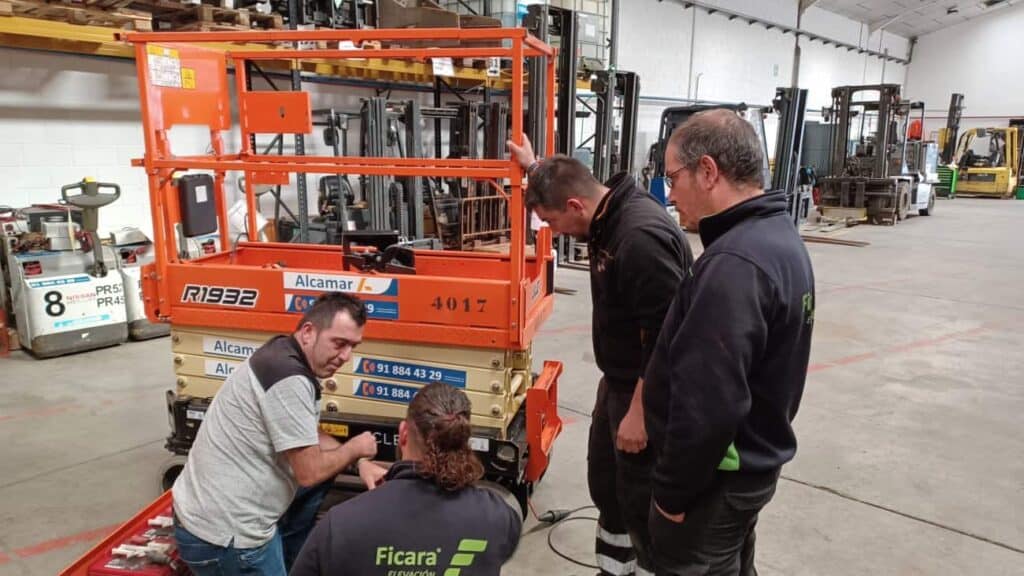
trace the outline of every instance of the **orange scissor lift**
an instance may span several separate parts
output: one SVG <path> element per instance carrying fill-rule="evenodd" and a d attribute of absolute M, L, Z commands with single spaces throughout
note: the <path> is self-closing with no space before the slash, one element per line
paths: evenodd
<path fill-rule="evenodd" d="M 380 460 L 395 459 L 397 427 L 415 390 L 431 381 L 443 381 L 464 389 L 472 402 L 473 448 L 484 464 L 487 478 L 506 487 L 523 504 L 547 468 L 553 445 L 563 426 L 557 412 L 557 382 L 563 366 L 557 362 L 545 361 L 538 374 L 532 371 L 531 341 L 553 308 L 553 261 L 547 249 L 528 254 L 521 168 L 512 160 L 334 157 L 258 154 L 249 135 L 311 133 L 311 94 L 303 91 L 253 91 L 246 88 L 246 62 L 360 59 L 502 58 L 511 60 L 510 97 L 511 139 L 522 139 L 526 59 L 547 57 L 546 78 L 530 87 L 545 90 L 548 154 L 554 142 L 554 49 L 518 29 L 385 29 L 252 32 L 128 33 L 123 38 L 134 45 L 147 155 L 134 163 L 147 171 L 157 260 L 142 271 L 146 310 L 150 320 L 171 323 L 175 389 L 166 394 L 172 429 L 167 448 L 185 455 L 213 395 L 230 372 L 272 335 L 292 332 L 303 309 L 323 291 L 347 291 L 362 296 L 370 312 L 362 346 L 338 373 L 322 382 L 321 429 L 343 440 L 368 429 L 377 436 Z M 192 260 L 181 260 L 175 246 L 175 229 L 182 219 L 174 176 L 185 171 L 212 172 L 221 246 L 231 247 L 224 184 L 228 172 L 244 173 L 249 230 L 257 230 L 255 186 L 287 183 L 291 173 L 442 177 L 486 180 L 507 196 L 511 225 L 510 251 L 506 254 L 417 250 L 412 273 L 365 272 L 347 267 L 342 246 L 243 241 L 232 249 Z M 154 530 L 150 521 L 170 510 L 169 491 L 66 570 L 63 574 L 174 574 L 136 558 L 135 568 L 111 555 L 114 548 Z M 168 131 L 179 124 L 208 127 L 212 154 L 173 155 Z M 231 84 L 227 74 L 233 66 L 240 152 L 226 152 L 223 133 L 232 129 Z M 377 49 L 291 49 L 291 42 L 345 43 L 380 42 Z M 276 43 L 278 49 L 211 48 L 204 43 Z M 551 246 L 547 228 L 538 233 L 536 246 Z M 388 46 L 409 42 L 446 46 L 408 48 Z"/>

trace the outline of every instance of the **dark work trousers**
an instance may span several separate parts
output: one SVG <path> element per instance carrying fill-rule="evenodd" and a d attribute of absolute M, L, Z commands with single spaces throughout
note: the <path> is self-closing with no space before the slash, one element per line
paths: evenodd
<path fill-rule="evenodd" d="M 648 527 L 648 513 L 650 501 L 652 461 L 650 447 L 634 455 L 616 450 L 616 437 L 619 424 L 629 409 L 634 387 L 612 385 L 602 379 L 599 386 L 591 423 L 588 454 L 588 483 L 592 499 L 599 512 L 598 530 L 595 549 L 601 573 L 616 576 L 653 574 Z"/>
<path fill-rule="evenodd" d="M 659 513 L 651 502 L 649 525 L 652 540 L 654 561 L 657 575 L 690 576 L 756 576 L 757 572 L 754 566 L 755 528 L 759 511 L 773 498 L 779 474 L 779 470 L 764 473 L 718 472 L 710 488 L 695 501 L 681 523 L 675 523 Z"/>

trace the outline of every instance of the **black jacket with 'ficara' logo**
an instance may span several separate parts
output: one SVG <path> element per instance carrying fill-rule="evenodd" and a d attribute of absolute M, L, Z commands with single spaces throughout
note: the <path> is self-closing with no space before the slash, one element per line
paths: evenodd
<path fill-rule="evenodd" d="M 719 470 L 729 473 L 773 473 L 794 456 L 797 446 L 791 424 L 799 405 L 807 373 L 814 314 L 814 276 L 807 250 L 787 214 L 785 195 L 775 193 L 759 195 L 701 221 L 699 230 L 705 250 L 681 285 L 663 324 L 663 328 L 645 376 L 644 400 L 647 428 L 656 459 L 653 490 L 655 502 L 669 514 L 684 513 L 710 484 Z"/>

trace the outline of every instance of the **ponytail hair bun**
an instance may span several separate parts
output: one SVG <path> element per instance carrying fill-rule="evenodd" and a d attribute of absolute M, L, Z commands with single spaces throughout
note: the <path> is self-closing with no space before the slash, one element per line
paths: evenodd
<path fill-rule="evenodd" d="M 483 476 L 483 467 L 469 446 L 471 431 L 471 404 L 463 391 L 443 383 L 432 383 L 421 389 L 415 396 L 410 404 L 407 419 L 415 428 L 424 444 L 424 456 L 418 467 L 420 474 L 433 480 L 441 488 L 448 491 L 457 491 L 476 482 Z"/>

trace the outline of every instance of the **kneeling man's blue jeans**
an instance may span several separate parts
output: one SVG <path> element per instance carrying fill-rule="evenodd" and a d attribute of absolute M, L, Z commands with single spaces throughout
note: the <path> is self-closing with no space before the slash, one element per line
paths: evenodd
<path fill-rule="evenodd" d="M 175 537 L 181 560 L 185 562 L 196 576 L 285 576 L 313 527 L 317 512 L 331 484 L 330 481 L 314 487 L 300 489 L 290 507 L 279 521 L 273 538 L 262 546 L 255 548 L 235 548 L 233 544 L 225 547 L 215 545 L 198 538 L 177 522 L 175 526 Z"/>

